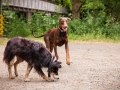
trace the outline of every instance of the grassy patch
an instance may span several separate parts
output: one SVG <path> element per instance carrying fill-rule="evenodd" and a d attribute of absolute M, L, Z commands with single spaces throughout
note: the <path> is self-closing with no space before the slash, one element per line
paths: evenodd
<path fill-rule="evenodd" d="M 0 37 L 0 46 L 5 45 L 6 45 L 7 41 L 11 38 Z M 44 42 L 43 38 L 35 38 L 31 36 L 27 37 L 25 37 L 31 40 L 33 40 L 44 43 Z"/>
<path fill-rule="evenodd" d="M 83 41 L 90 42 L 88 41 L 97 42 L 109 42 L 116 43 L 120 43 L 120 40 L 116 39 L 118 40 L 109 39 L 111 38 L 106 38 L 103 36 L 97 36 L 95 37 L 94 35 L 88 34 L 84 36 L 77 35 L 73 34 L 69 34 L 69 41 Z"/>
<path fill-rule="evenodd" d="M 6 45 L 6 44 L 9 39 L 8 38 L 0 37 L 0 45 Z"/>
<path fill-rule="evenodd" d="M 79 35 L 70 34 L 68 35 L 69 37 L 69 41 L 72 42 L 77 41 L 78 42 L 82 41 L 89 42 L 107 42 L 116 43 L 120 43 L 120 40 L 106 39 L 108 38 L 102 37 L 95 37 L 92 35 L 79 36 Z M 33 40 L 44 43 L 44 41 L 43 37 L 39 38 L 35 38 L 32 36 L 27 36 L 29 37 L 25 37 L 31 40 Z M 6 45 L 7 41 L 11 38 L 0 37 L 0 47 L 2 45 Z"/>

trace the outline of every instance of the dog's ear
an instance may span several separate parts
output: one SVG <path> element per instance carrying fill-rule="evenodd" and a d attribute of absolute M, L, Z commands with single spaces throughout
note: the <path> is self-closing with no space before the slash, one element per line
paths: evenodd
<path fill-rule="evenodd" d="M 57 60 L 53 62 L 53 65 L 58 68 L 59 68 L 63 67 L 61 66 L 61 62 L 58 62 Z"/>
<path fill-rule="evenodd" d="M 66 18 L 68 21 L 71 20 L 70 18 L 66 17 L 61 17 L 60 16 L 59 21 L 64 18 Z"/>
<path fill-rule="evenodd" d="M 57 69 L 58 68 L 62 68 L 63 67 L 59 64 L 56 64 Z"/>
<path fill-rule="evenodd" d="M 59 68 L 63 67 L 61 65 L 62 62 L 58 62 L 57 60 L 56 64 L 58 68 Z"/>
<path fill-rule="evenodd" d="M 68 21 L 72 19 L 68 18 L 67 18 Z"/>
<path fill-rule="evenodd" d="M 58 68 L 62 68 L 62 66 L 60 65 L 58 65 Z"/>

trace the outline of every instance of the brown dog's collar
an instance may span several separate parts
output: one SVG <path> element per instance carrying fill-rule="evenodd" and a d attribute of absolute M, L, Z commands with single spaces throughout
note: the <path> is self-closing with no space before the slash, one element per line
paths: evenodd
<path fill-rule="evenodd" d="M 58 26 L 57 37 L 56 38 L 58 39 L 63 38 L 67 38 L 68 36 L 67 32 L 65 32 L 59 27 Z"/>
<path fill-rule="evenodd" d="M 60 30 L 60 32 L 64 32 L 64 30 L 59 27 L 58 26 L 58 30 Z"/>

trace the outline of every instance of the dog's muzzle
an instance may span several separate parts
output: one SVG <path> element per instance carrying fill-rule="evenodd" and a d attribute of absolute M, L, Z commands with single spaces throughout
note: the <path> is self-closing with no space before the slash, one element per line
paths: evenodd
<path fill-rule="evenodd" d="M 59 76 L 53 73 L 51 73 L 52 77 L 57 80 L 59 79 Z"/>
<path fill-rule="evenodd" d="M 53 78 L 58 80 L 59 78 L 59 76 L 57 75 L 53 75 Z"/>
<path fill-rule="evenodd" d="M 62 27 L 62 31 L 65 32 L 67 31 L 67 27 Z"/>

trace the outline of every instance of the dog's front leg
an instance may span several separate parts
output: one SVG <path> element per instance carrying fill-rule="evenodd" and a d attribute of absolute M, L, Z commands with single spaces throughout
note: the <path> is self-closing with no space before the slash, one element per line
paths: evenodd
<path fill-rule="evenodd" d="M 70 65 L 70 58 L 69 51 L 68 42 L 65 43 L 66 56 L 66 64 Z"/>
<path fill-rule="evenodd" d="M 31 70 L 32 70 L 33 66 L 32 66 L 28 64 L 26 73 L 25 78 L 25 82 L 29 82 L 30 80 L 28 77 Z"/>
<path fill-rule="evenodd" d="M 41 77 L 47 81 L 53 81 L 45 75 L 40 66 L 41 65 L 36 65 L 38 64 L 34 65 L 34 67 L 37 72 Z"/>
<path fill-rule="evenodd" d="M 48 78 L 52 80 L 50 81 L 54 81 L 55 80 L 51 78 L 50 72 L 48 72 Z"/>

